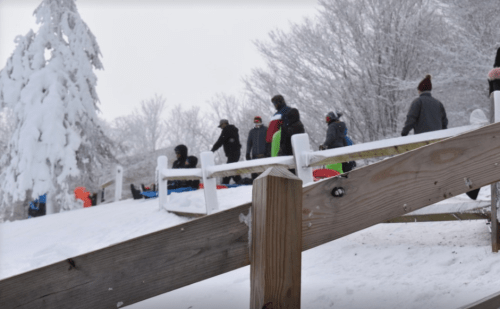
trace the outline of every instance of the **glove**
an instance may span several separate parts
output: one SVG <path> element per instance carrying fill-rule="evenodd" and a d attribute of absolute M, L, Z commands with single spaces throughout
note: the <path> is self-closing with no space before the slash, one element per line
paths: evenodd
<path fill-rule="evenodd" d="M 404 132 L 404 130 L 401 134 L 401 136 L 407 136 L 409 132 Z"/>
<path fill-rule="evenodd" d="M 248 152 L 246 155 L 246 160 L 248 160 L 246 161 L 251 160 L 250 154 Z"/>

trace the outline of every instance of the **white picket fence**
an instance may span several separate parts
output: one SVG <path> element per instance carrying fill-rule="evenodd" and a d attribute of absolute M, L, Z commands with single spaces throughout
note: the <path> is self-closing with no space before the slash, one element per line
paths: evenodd
<path fill-rule="evenodd" d="M 298 134 L 292 136 L 292 145 L 294 156 L 266 158 L 219 165 L 215 165 L 213 152 L 201 152 L 201 168 L 189 169 L 170 169 L 166 166 L 168 161 L 166 156 L 159 156 L 156 173 L 159 195 L 159 208 L 169 210 L 167 203 L 167 180 L 203 179 L 204 191 L 206 210 L 206 215 L 219 211 L 216 184 L 216 177 L 221 177 L 265 171 L 268 167 L 280 165 L 289 168 L 295 168 L 297 176 L 303 181 L 303 185 L 313 182 L 313 166 L 321 166 L 327 164 L 363 159 L 381 157 L 400 153 L 420 147 L 433 142 L 458 135 L 479 128 L 489 122 L 481 111 L 483 119 L 479 121 L 475 120 L 477 113 L 475 110 L 471 116 L 471 125 L 444 130 L 435 131 L 421 134 L 395 138 L 321 151 L 312 151 L 308 134 Z"/>

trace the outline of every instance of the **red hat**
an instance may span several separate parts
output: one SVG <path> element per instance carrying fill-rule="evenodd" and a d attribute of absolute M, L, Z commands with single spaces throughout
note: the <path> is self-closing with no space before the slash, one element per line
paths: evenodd
<path fill-rule="evenodd" d="M 254 123 L 260 122 L 261 124 L 262 122 L 262 118 L 259 116 L 255 116 L 254 119 Z"/>
<path fill-rule="evenodd" d="M 432 90 L 431 75 L 426 75 L 426 76 L 419 84 L 417 89 L 422 92 L 426 91 L 430 91 Z"/>

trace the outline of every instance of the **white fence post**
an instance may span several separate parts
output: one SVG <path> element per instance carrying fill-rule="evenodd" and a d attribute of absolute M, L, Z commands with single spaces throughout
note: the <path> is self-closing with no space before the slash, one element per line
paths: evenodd
<path fill-rule="evenodd" d="M 307 156 L 308 153 L 312 152 L 309 141 L 309 137 L 307 133 L 302 134 L 297 134 L 292 136 L 292 146 L 294 155 L 294 159 L 296 164 L 296 175 L 303 181 L 303 185 L 313 182 L 313 176 L 312 167 L 307 167 L 308 163 L 309 164 Z"/>
<path fill-rule="evenodd" d="M 157 186 L 159 202 L 159 210 L 166 209 L 167 199 L 167 180 L 162 179 L 164 178 L 163 172 L 167 167 L 168 169 L 168 160 L 166 156 L 159 156 L 157 160 L 156 177 Z"/>
<path fill-rule="evenodd" d="M 119 165 L 117 165 L 116 168 L 115 187 L 115 199 L 114 201 L 116 202 L 120 200 L 122 196 L 123 175 L 123 167 Z"/>
<path fill-rule="evenodd" d="M 204 188 L 205 201 L 206 207 L 207 215 L 214 213 L 218 210 L 218 205 L 216 183 L 216 178 L 208 178 L 208 173 L 207 168 L 215 165 L 214 154 L 210 151 L 206 152 L 202 152 L 200 155 L 201 159 L 201 166 Z"/>

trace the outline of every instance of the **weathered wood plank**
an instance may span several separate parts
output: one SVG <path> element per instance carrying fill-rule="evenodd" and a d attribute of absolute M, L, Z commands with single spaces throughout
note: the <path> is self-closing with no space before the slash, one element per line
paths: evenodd
<path fill-rule="evenodd" d="M 436 131 L 405 137 L 401 137 L 371 142 L 319 152 L 315 152 L 310 155 L 309 166 L 318 166 L 351 161 L 365 159 L 389 156 L 400 154 L 431 144 L 447 138 L 461 134 L 482 127 L 479 125 L 471 125 L 445 130 Z"/>
<path fill-rule="evenodd" d="M 459 308 L 460 309 L 496 309 L 500 308 L 500 292 L 493 294 L 473 303 Z"/>
<path fill-rule="evenodd" d="M 387 160 L 352 171 L 345 176 L 325 180 L 308 186 L 304 188 L 303 225 L 303 239 L 304 249 L 309 249 L 330 241 L 443 200 L 492 183 L 500 179 L 500 124 L 492 124 L 474 131 L 435 143 Z M 330 193 L 334 187 L 341 187 L 346 191 L 343 197 L 333 197 Z"/>
<path fill-rule="evenodd" d="M 72 267 L 69 261 L 63 261 L 0 281 L 0 308 L 74 308 L 117 308 L 119 303 L 126 306 L 169 291 L 245 266 L 249 264 L 248 226 L 240 221 L 240 215 L 247 215 L 252 204 L 246 204 L 241 206 L 193 221 L 73 258 L 76 268 Z"/>
<path fill-rule="evenodd" d="M 302 181 L 296 176 L 283 167 L 275 167 L 267 170 L 254 181 L 253 190 L 251 261 L 251 286 L 250 309 L 271 308 L 280 309 L 291 308 L 300 309 L 301 286 L 302 218 L 301 214 L 302 206 Z"/>

